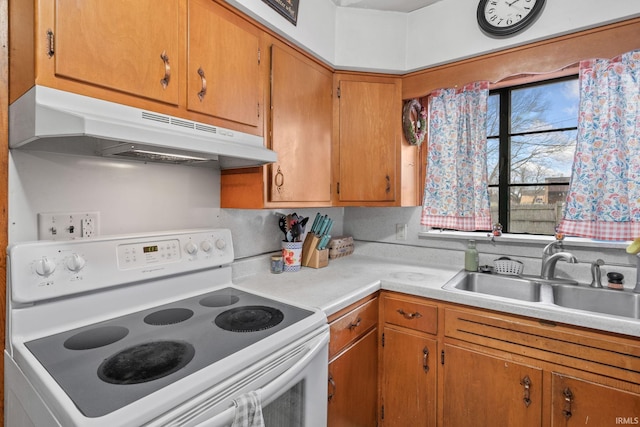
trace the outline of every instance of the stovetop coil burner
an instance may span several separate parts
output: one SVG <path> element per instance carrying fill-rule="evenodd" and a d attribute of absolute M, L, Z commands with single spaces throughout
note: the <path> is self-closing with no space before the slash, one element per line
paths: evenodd
<path fill-rule="evenodd" d="M 268 329 L 277 325 L 283 320 L 284 316 L 282 312 L 276 308 L 265 306 L 243 306 L 228 310 L 218 315 L 215 319 L 215 324 L 222 329 L 233 332 L 255 332 Z"/>
<path fill-rule="evenodd" d="M 186 342 L 170 341 L 157 341 L 133 346 L 123 350 L 106 359 L 98 368 L 98 375 L 101 380 L 114 384 L 137 384 L 158 379 L 177 371 L 188 364 L 194 356 L 195 352 L 194 347 Z"/>

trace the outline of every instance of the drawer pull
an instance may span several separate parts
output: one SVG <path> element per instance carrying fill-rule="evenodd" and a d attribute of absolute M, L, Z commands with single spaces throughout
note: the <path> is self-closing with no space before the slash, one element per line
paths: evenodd
<path fill-rule="evenodd" d="M 565 401 L 564 406 L 564 410 L 563 408 L 562 412 L 564 416 L 567 420 L 572 417 L 572 409 L 571 409 L 573 398 L 573 394 L 571 390 L 568 387 L 563 390 L 564 399 Z"/>
<path fill-rule="evenodd" d="M 328 395 L 328 401 L 331 401 L 336 392 L 336 384 L 331 374 L 329 374 L 328 381 L 332 388 Z"/>
<path fill-rule="evenodd" d="M 397 312 L 405 318 L 408 319 L 410 319 L 419 318 L 423 316 L 418 312 L 412 313 L 408 313 L 403 310 L 404 309 L 398 309 Z"/>
<path fill-rule="evenodd" d="M 429 372 L 428 360 L 429 352 L 428 348 L 424 347 L 423 350 L 423 369 L 425 373 Z"/>
<path fill-rule="evenodd" d="M 523 400 L 525 404 L 526 407 L 529 407 L 531 403 L 530 395 L 531 381 L 527 374 L 521 381 L 520 384 L 523 385 L 524 389 L 524 395 Z"/>
<path fill-rule="evenodd" d="M 361 323 L 362 320 L 359 316 L 356 320 L 356 322 L 352 322 L 348 327 L 349 330 L 352 330 L 358 327 Z"/>

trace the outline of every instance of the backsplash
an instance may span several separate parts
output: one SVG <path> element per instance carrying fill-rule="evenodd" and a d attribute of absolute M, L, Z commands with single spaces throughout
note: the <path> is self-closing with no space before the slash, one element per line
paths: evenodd
<path fill-rule="evenodd" d="M 344 218 L 344 230 L 346 234 L 352 234 L 360 241 L 355 250 L 361 254 L 376 256 L 399 257 L 406 260 L 434 265 L 453 265 L 462 269 L 464 265 L 464 251 L 467 245 L 467 239 L 441 238 L 437 236 L 419 237 L 419 233 L 424 230 L 420 224 L 421 207 L 409 207 L 407 208 L 346 208 Z M 591 280 L 591 262 L 602 259 L 606 262 L 601 268 L 603 281 L 606 286 L 606 272 L 616 271 L 625 275 L 625 287 L 633 288 L 635 284 L 637 256 L 626 254 L 625 248 L 586 247 L 572 246 L 570 242 L 566 242 L 565 249 L 575 255 L 578 260 L 578 264 L 571 264 L 561 261 L 556 264 L 556 276 L 561 277 L 570 277 L 589 284 Z M 552 241 L 551 237 L 542 241 L 529 243 L 509 242 L 501 238 L 493 242 L 489 237 L 476 239 L 480 265 L 493 265 L 493 261 L 501 256 L 507 256 L 525 263 L 524 274 L 540 275 L 542 250 L 547 243 Z M 396 240 L 396 224 L 407 224 L 407 240 Z"/>
<path fill-rule="evenodd" d="M 366 255 L 388 257 L 432 264 L 451 265 L 463 268 L 463 252 L 466 246 L 466 239 L 419 238 L 420 207 L 398 208 L 322 208 L 263 210 L 220 209 L 220 173 L 217 169 L 138 162 L 13 150 L 10 157 L 9 183 L 9 243 L 37 240 L 37 213 L 42 212 L 100 211 L 101 235 L 138 233 L 193 228 L 219 227 L 231 229 L 234 236 L 235 258 L 243 258 L 278 251 L 282 237 L 278 224 L 280 214 L 296 213 L 314 219 L 316 212 L 327 214 L 335 221 L 332 235 L 349 234 L 357 240 L 356 252 Z M 579 259 L 579 264 L 557 263 L 558 276 L 571 276 L 583 282 L 590 282 L 590 263 L 599 258 L 604 260 L 603 279 L 609 271 L 621 271 L 626 277 L 625 285 L 634 286 L 636 259 L 621 249 L 566 247 Z M 525 262 L 525 274 L 539 274 L 543 244 L 510 243 L 500 240 L 493 245 L 488 239 L 477 239 L 481 265 L 488 264 L 503 254 Z M 407 224 L 407 240 L 396 240 L 396 224 Z"/>
<path fill-rule="evenodd" d="M 9 183 L 9 243 L 37 240 L 37 214 L 43 212 L 69 212 L 96 211 L 100 213 L 100 235 L 110 235 L 140 233 L 181 229 L 216 227 L 231 229 L 234 237 L 235 258 L 242 258 L 279 250 L 282 233 L 278 226 L 279 215 L 295 212 L 313 219 L 318 211 L 328 215 L 335 220 L 333 235 L 342 234 L 343 208 L 258 210 L 220 209 L 220 171 L 212 168 L 184 166 L 47 153 L 35 151 L 12 150 L 10 156 Z"/>

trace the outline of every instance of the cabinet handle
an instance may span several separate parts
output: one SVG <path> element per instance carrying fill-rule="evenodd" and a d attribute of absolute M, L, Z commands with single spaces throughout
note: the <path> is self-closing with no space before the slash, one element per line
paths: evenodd
<path fill-rule="evenodd" d="M 530 395 L 531 381 L 527 374 L 521 381 L 520 384 L 523 385 L 524 389 L 524 395 L 523 400 L 525 404 L 526 408 L 527 406 L 528 408 L 531 403 Z"/>
<path fill-rule="evenodd" d="M 332 388 L 328 395 L 328 401 L 331 401 L 336 392 L 336 384 L 331 374 L 329 374 L 328 381 Z"/>
<path fill-rule="evenodd" d="M 425 373 L 429 372 L 428 360 L 429 352 L 428 348 L 424 346 L 423 351 L 423 369 Z"/>
<path fill-rule="evenodd" d="M 274 183 L 278 192 L 280 193 L 284 184 L 284 176 L 281 170 L 280 166 L 278 166 L 274 179 Z"/>
<path fill-rule="evenodd" d="M 385 191 L 386 193 L 390 193 L 391 189 L 391 183 L 389 175 L 386 175 L 385 180 L 386 178 L 386 187 Z"/>
<path fill-rule="evenodd" d="M 164 50 L 160 56 L 164 64 L 165 68 L 165 73 L 164 77 L 160 80 L 161 84 L 165 90 L 168 86 L 170 81 L 171 73 L 171 69 L 169 61 L 169 58 L 166 52 Z"/>
<path fill-rule="evenodd" d="M 405 318 L 411 320 L 409 319 L 419 318 L 423 316 L 418 312 L 412 313 L 408 313 L 406 312 L 402 309 L 398 309 L 397 312 Z"/>
<path fill-rule="evenodd" d="M 354 324 L 353 322 L 349 325 L 348 329 L 351 330 L 355 329 L 356 328 L 361 324 L 361 320 L 362 320 L 359 316 Z"/>
<path fill-rule="evenodd" d="M 55 43 L 54 34 L 52 30 L 48 28 L 47 33 L 48 47 L 47 51 L 47 55 L 50 59 L 54 56 L 55 52 Z"/>
<path fill-rule="evenodd" d="M 563 390 L 564 401 L 564 408 L 562 412 L 564 416 L 567 420 L 572 417 L 572 409 L 571 409 L 573 398 L 573 394 L 571 390 L 568 387 Z"/>
<path fill-rule="evenodd" d="M 203 69 L 200 67 L 197 71 L 197 72 L 201 79 L 201 89 L 197 94 L 200 101 L 202 102 L 207 92 L 207 83 Z"/>

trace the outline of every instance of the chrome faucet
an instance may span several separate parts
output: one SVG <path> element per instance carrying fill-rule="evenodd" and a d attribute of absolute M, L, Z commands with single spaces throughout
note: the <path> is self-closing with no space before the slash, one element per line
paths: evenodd
<path fill-rule="evenodd" d="M 544 279 L 553 279 L 555 274 L 555 267 L 557 262 L 562 259 L 569 263 L 576 263 L 578 262 L 574 255 L 568 252 L 557 252 L 556 254 L 550 255 L 545 258 L 543 254 L 543 258 L 541 272 L 541 277 Z"/>

